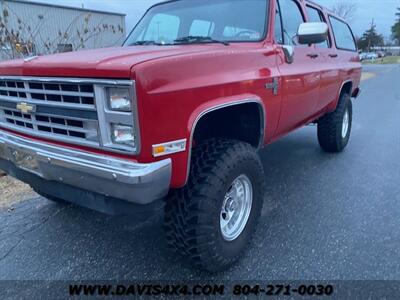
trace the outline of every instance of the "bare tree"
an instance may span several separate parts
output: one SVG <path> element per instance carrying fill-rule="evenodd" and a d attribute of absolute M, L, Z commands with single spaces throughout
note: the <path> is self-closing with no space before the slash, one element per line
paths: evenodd
<path fill-rule="evenodd" d="M 355 13 L 357 9 L 357 5 L 355 3 L 347 2 L 342 2 L 338 3 L 331 8 L 334 13 L 344 19 L 349 20 L 354 17 Z"/>
<path fill-rule="evenodd" d="M 58 34 L 51 37 L 43 37 L 41 28 L 45 26 L 46 16 L 42 14 L 38 15 L 33 25 L 29 25 L 19 16 L 17 12 L 4 8 L 0 13 L 0 58 L 10 59 L 36 55 L 50 54 L 61 51 L 64 45 L 65 49 L 76 50 L 86 48 L 89 41 L 97 45 L 97 39 L 101 36 L 103 32 L 108 32 L 112 34 L 122 33 L 124 30 L 121 25 L 114 25 L 106 23 L 104 19 L 99 22 L 94 24 L 90 22 L 92 17 L 91 13 L 84 13 L 71 20 L 66 29 L 58 30 Z M 17 20 L 12 25 L 9 19 Z"/>

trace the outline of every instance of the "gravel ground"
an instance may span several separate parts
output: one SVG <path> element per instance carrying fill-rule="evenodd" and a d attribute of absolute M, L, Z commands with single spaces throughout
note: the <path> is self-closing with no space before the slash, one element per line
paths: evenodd
<path fill-rule="evenodd" d="M 370 79 L 374 77 L 375 75 L 374 73 L 368 72 L 363 72 L 362 75 L 361 81 L 362 79 L 362 81 Z"/>
<path fill-rule="evenodd" d="M 0 173 L 0 209 L 4 208 L 8 209 L 12 208 L 14 203 L 18 202 L 35 197 L 37 194 L 27 185 L 13 178 L 8 176 L 4 176 L 4 174 Z"/>

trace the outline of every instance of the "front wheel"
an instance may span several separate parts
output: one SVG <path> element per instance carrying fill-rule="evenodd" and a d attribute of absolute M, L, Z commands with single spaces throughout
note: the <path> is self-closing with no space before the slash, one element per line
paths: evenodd
<path fill-rule="evenodd" d="M 352 126 L 352 103 L 351 98 L 349 94 L 344 94 L 340 97 L 337 109 L 333 112 L 328 114 L 321 118 L 318 122 L 318 140 L 321 147 L 324 151 L 329 152 L 340 152 L 344 150 L 348 143 L 350 138 Z"/>
<path fill-rule="evenodd" d="M 264 195 L 264 176 L 262 164 L 255 150 L 249 144 L 230 140 L 214 139 L 203 143 L 194 149 L 190 175 L 187 185 L 183 188 L 172 192 L 167 201 L 165 216 L 165 225 L 167 241 L 177 252 L 190 259 L 196 266 L 211 272 L 215 272 L 225 269 L 238 260 L 248 245 L 255 230 L 257 222 L 261 214 Z"/>

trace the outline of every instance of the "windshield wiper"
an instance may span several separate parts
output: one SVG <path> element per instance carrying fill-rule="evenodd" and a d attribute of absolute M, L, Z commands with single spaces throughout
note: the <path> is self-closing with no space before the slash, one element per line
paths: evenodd
<path fill-rule="evenodd" d="M 174 43 L 177 44 L 184 44 L 203 43 L 218 43 L 228 46 L 230 42 L 218 40 L 212 38 L 208 36 L 187 36 L 175 40 Z"/>
<path fill-rule="evenodd" d="M 155 41 L 149 40 L 144 40 L 142 41 L 137 41 L 131 44 L 131 46 L 136 45 L 157 45 L 161 46 L 166 44 L 159 43 Z"/>

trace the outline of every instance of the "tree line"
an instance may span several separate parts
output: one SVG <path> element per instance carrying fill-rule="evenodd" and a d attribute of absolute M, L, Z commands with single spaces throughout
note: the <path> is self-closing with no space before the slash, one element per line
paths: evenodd
<path fill-rule="evenodd" d="M 361 50 L 371 51 L 372 47 L 377 47 L 389 45 L 400 45 L 400 6 L 395 13 L 396 17 L 395 23 L 391 29 L 392 37 L 391 35 L 392 41 L 390 42 L 385 42 L 383 35 L 378 33 L 374 20 L 370 23 L 370 27 L 364 32 L 362 36 L 357 39 L 358 48 Z M 355 12 L 357 8 L 355 4 L 342 2 L 331 8 L 335 13 L 345 19 L 350 20 L 354 17 Z"/>

